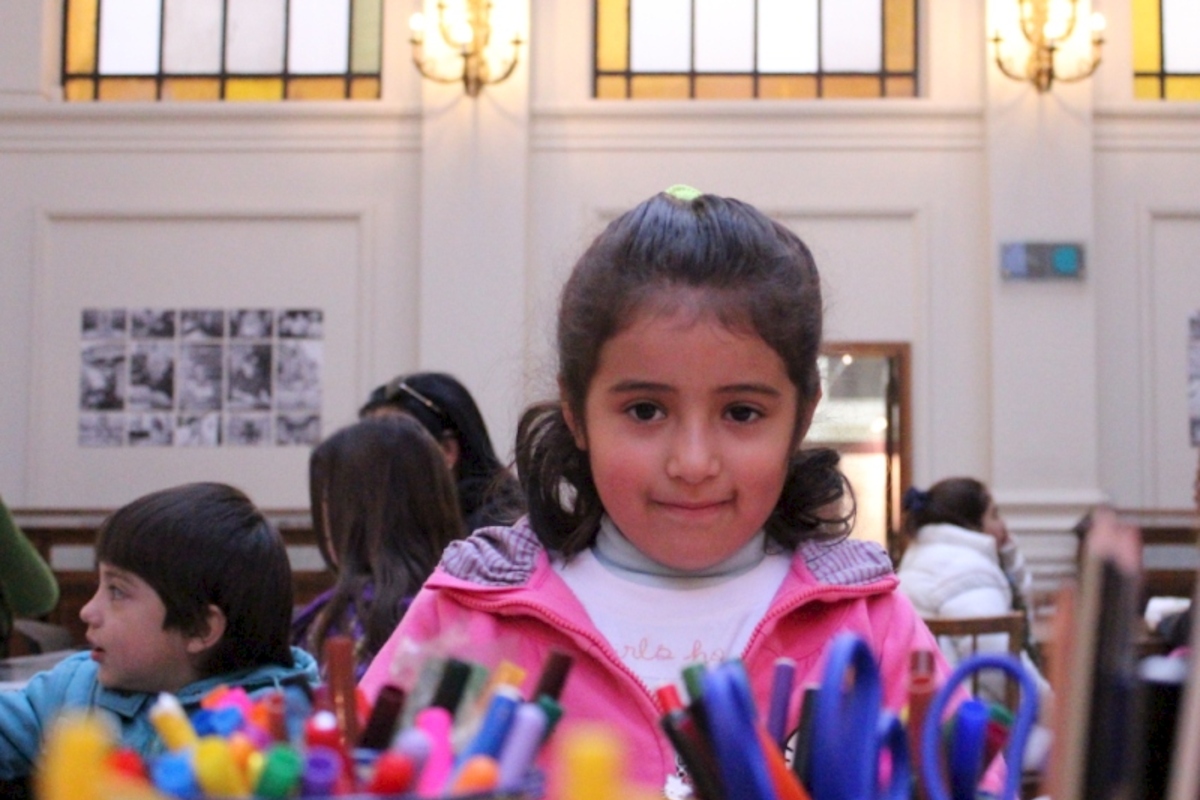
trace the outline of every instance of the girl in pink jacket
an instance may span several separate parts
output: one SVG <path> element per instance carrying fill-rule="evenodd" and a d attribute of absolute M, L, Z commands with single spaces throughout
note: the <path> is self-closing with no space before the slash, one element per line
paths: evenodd
<path fill-rule="evenodd" d="M 504 657 L 536 675 L 552 650 L 570 653 L 575 662 L 561 699 L 567 719 L 607 721 L 625 736 L 634 779 L 674 796 L 684 775 L 662 730 L 653 691 L 692 664 L 743 658 L 758 706 L 765 709 L 775 660 L 786 655 L 798 664 L 789 720 L 795 725 L 804 684 L 819 681 L 824 647 L 839 630 L 865 637 L 881 664 L 887 706 L 898 710 L 905 702 L 910 651 L 937 646 L 897 587 L 888 556 L 873 543 L 846 539 L 855 511 L 834 451 L 800 448 L 822 393 L 817 363 L 823 325 L 819 276 L 809 249 L 792 232 L 743 202 L 673 186 L 614 220 L 579 259 L 562 293 L 558 317 L 559 399 L 526 410 L 517 435 L 517 466 L 529 513 L 513 527 L 486 528 L 452 546 L 360 683 L 372 699 L 384 683 L 394 682 L 409 646 L 439 639 L 462 657 L 493 665 Z"/>

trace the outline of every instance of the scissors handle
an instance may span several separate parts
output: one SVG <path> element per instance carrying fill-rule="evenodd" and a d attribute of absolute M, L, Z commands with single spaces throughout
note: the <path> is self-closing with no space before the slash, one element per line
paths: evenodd
<path fill-rule="evenodd" d="M 836 636 L 830 644 L 821 686 L 816 698 L 810 779 L 814 800 L 870 800 L 876 793 L 880 742 L 879 723 L 882 702 L 882 687 L 877 663 L 866 642 L 855 634 L 844 633 Z"/>
<path fill-rule="evenodd" d="M 974 673 L 984 669 L 1001 669 L 1021 683 L 1021 699 L 1005 753 L 1009 767 L 1001 796 L 1005 800 L 1016 800 L 1019 796 L 1022 758 L 1029 733 L 1037 716 L 1038 706 L 1037 688 L 1032 677 L 1019 660 L 1010 655 L 976 654 L 962 661 L 936 693 L 929 707 L 922 732 L 921 765 L 926 791 L 931 800 L 950 800 L 940 769 L 940 761 L 938 749 L 942 718 L 956 688 Z"/>
<path fill-rule="evenodd" d="M 912 784 L 912 772 L 907 733 L 903 725 L 895 714 L 885 711 L 880 715 L 879 722 L 877 751 L 888 751 L 891 755 L 891 774 L 889 782 L 881 789 L 880 800 L 910 800 Z M 874 793 L 868 797 L 874 798 Z"/>
<path fill-rule="evenodd" d="M 754 703 L 742 668 L 734 662 L 725 662 L 710 670 L 703 676 L 703 699 L 710 726 L 711 739 L 720 777 L 728 796 L 746 800 L 777 800 L 757 729 L 758 724 Z"/>

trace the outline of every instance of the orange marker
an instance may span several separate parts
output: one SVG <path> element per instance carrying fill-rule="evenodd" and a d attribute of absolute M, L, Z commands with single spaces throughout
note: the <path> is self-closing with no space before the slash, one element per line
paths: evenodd
<path fill-rule="evenodd" d="M 480 754 L 469 757 L 462 765 L 448 790 L 452 795 L 488 792 L 495 789 L 499 781 L 499 767 L 496 759 L 487 755 Z"/>

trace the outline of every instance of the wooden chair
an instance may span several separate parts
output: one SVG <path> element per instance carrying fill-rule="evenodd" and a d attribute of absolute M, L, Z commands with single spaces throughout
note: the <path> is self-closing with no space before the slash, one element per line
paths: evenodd
<path fill-rule="evenodd" d="M 1008 652 L 1019 659 L 1025 637 L 1026 619 L 1024 613 L 1016 611 L 996 616 L 957 618 L 936 618 L 924 620 L 940 645 L 945 638 L 969 639 L 969 654 L 978 652 L 979 637 L 996 634 L 1007 634 Z M 1005 673 L 1004 704 L 1015 714 L 1019 705 L 1020 684 Z M 979 682 L 980 672 L 975 672 L 972 677 L 971 693 L 977 696 L 979 692 Z"/>

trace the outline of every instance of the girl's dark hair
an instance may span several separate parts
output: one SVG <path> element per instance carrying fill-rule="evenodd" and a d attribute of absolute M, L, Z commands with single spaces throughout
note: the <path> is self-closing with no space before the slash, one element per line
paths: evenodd
<path fill-rule="evenodd" d="M 756 334 L 779 354 L 798 393 L 796 445 L 821 389 L 817 363 L 821 341 L 823 313 L 818 273 L 811 252 L 794 233 L 742 201 L 708 194 L 685 200 L 665 192 L 648 199 L 609 224 L 577 262 L 563 290 L 558 313 L 557 347 L 562 400 L 583 425 L 585 399 L 604 344 L 646 311 L 658 312 L 684 308 L 713 315 L 726 327 Z M 604 511 L 590 472 L 587 453 L 577 448 L 558 402 L 529 407 L 519 422 L 516 451 L 517 471 L 526 495 L 531 523 L 544 545 L 569 557 L 590 545 Z M 793 454 L 783 494 L 765 527 L 770 538 L 790 548 L 806 538 L 837 538 L 847 534 L 853 515 L 853 500 L 842 508 L 848 487 L 833 450 L 815 449 Z"/>
<path fill-rule="evenodd" d="M 485 422 L 470 392 L 454 377 L 445 373 L 425 372 L 398 376 L 388 383 L 375 389 L 359 412 L 360 419 L 370 416 L 382 409 L 395 408 L 417 419 L 438 442 L 452 436 L 459 444 L 459 458 L 454 470 L 462 515 L 470 531 L 477 525 L 514 520 L 522 510 L 515 480 L 497 457 Z M 484 508 L 490 506 L 504 505 L 498 517 L 496 508 Z"/>
<path fill-rule="evenodd" d="M 98 561 L 135 574 L 152 587 L 165 605 L 164 629 L 176 629 L 190 636 L 204 632 L 209 604 L 219 607 L 226 617 L 224 636 L 204 654 L 199 667 L 203 675 L 217 675 L 266 664 L 293 665 L 288 635 L 293 605 L 292 576 L 285 545 L 277 530 L 242 491 L 227 485 L 216 483 L 193 483 L 148 494 L 117 510 L 103 522 L 97 534 L 96 553 Z"/>
<path fill-rule="evenodd" d="M 947 523 L 975 531 L 983 531 L 983 518 L 992 498 L 986 486 L 976 479 L 967 477 L 952 477 L 937 482 L 926 491 L 912 488 L 906 491 L 903 504 L 904 509 L 903 532 L 910 537 L 915 536 L 920 527 L 930 524 Z"/>
<path fill-rule="evenodd" d="M 448 543 L 464 535 L 453 481 L 440 449 L 422 425 L 409 417 L 396 415 L 366 419 L 341 429 L 318 445 L 310 456 L 310 493 L 314 529 L 324 561 L 337 576 L 332 596 L 313 628 L 311 643 L 322 643 L 329 634 L 353 632 L 340 629 L 348 609 L 353 608 L 366 636 L 364 641 L 356 643 L 363 653 L 375 653 L 395 629 L 409 600 L 433 571 Z M 312 652 L 321 657 L 323 648 L 313 646 Z"/>

